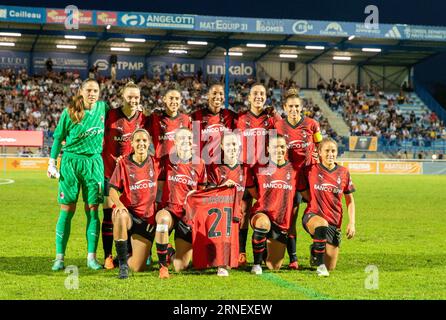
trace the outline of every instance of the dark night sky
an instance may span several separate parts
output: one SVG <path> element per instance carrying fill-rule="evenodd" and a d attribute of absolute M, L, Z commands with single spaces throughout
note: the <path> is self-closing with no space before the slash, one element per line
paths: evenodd
<path fill-rule="evenodd" d="M 61 8 L 71 4 L 76 5 L 80 9 L 99 9 L 115 11 L 134 11 L 168 13 L 177 13 L 207 15 L 271 18 L 324 20 L 347 21 L 365 21 L 364 9 L 368 4 L 378 5 L 381 23 L 401 23 L 425 25 L 441 25 L 446 26 L 444 15 L 446 11 L 446 0 L 414 0 L 410 1 L 384 0 L 379 1 L 375 0 L 330 0 L 308 0 L 304 1 L 298 0 L 291 1 L 279 0 L 264 1 L 226 0 L 217 1 L 213 0 L 202 1 L 192 0 L 153 0 L 101 1 L 78 1 L 74 0 L 66 1 L 36 1 L 26 0 L 20 1 L 0 0 L 3 5 L 35 6 Z"/>

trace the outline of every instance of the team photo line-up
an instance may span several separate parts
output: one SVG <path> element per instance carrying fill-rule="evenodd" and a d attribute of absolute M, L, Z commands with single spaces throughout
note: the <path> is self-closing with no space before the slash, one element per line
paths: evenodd
<path fill-rule="evenodd" d="M 129 278 L 129 270 L 136 272 L 144 271 L 152 262 L 151 252 L 153 242 L 156 247 L 160 278 L 169 278 L 169 266 L 178 272 L 193 266 L 195 270 L 216 267 L 218 276 L 228 276 L 230 269 L 247 266 L 246 247 L 249 225 L 252 229 L 253 274 L 262 274 L 262 264 L 273 270 L 281 269 L 286 250 L 290 258 L 289 269 L 299 269 L 296 251 L 296 228 L 299 206 L 306 206 L 302 218 L 302 226 L 313 240 L 310 249 L 310 262 L 319 276 L 327 276 L 336 266 L 339 251 L 343 213 L 341 198 L 345 198 L 349 219 L 346 233 L 348 240 L 355 236 L 355 205 L 352 193 L 356 191 L 347 168 L 337 165 L 337 144 L 332 138 L 322 138 L 318 122 L 302 115 L 303 104 L 296 89 L 288 90 L 283 101 L 285 116 L 281 118 L 272 107 L 266 106 L 266 88 L 261 84 L 253 84 L 248 95 L 249 110 L 237 113 L 225 108 L 224 85 L 217 83 L 209 87 L 207 107 L 188 115 L 179 112 L 182 100 L 180 92 L 172 88 L 163 95 L 163 111 L 149 114 L 140 107 L 140 87 L 129 81 L 121 90 L 123 105 L 111 110 L 107 103 L 99 100 L 100 90 L 96 80 L 87 79 L 80 85 L 78 93 L 63 111 L 56 128 L 48 166 L 48 177 L 58 179 L 59 216 L 56 226 L 56 258 L 51 270 L 64 270 L 64 259 L 76 205 L 81 189 L 86 216 L 87 267 L 94 270 L 119 268 L 119 279 Z M 105 264 L 99 264 L 96 256 L 100 233 L 102 236 Z M 102 225 L 99 217 L 99 204 L 103 204 Z M 174 231 L 174 248 L 169 243 L 169 236 Z M 59 170 L 56 160 L 62 150 Z M 111 253 L 115 244 L 116 256 Z"/>

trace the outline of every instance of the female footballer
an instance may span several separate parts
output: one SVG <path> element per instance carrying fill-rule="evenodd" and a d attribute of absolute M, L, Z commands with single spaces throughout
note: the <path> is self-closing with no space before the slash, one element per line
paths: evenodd
<path fill-rule="evenodd" d="M 124 279 L 128 277 L 129 268 L 136 272 L 145 271 L 148 256 L 151 249 L 155 233 L 155 211 L 157 182 L 159 171 L 155 158 L 149 156 L 149 148 L 151 141 L 149 134 L 145 129 L 139 128 L 134 131 L 131 137 L 131 145 L 133 152 L 129 155 L 123 157 L 117 164 L 110 181 L 110 199 L 114 208 L 112 216 L 114 228 L 113 233 L 119 264 L 119 278 Z M 128 250 L 127 241 L 131 233 L 132 256 L 127 259 Z"/>
<path fill-rule="evenodd" d="M 56 259 L 51 270 L 55 271 L 64 269 L 64 257 L 70 233 L 72 219 L 75 212 L 80 189 L 82 189 L 82 193 L 85 204 L 85 211 L 87 218 L 86 235 L 88 247 L 87 267 L 96 270 L 103 268 L 96 259 L 96 253 L 99 237 L 100 222 L 98 215 L 98 206 L 103 200 L 104 165 L 101 156 L 103 142 L 105 117 L 109 107 L 104 101 L 98 101 L 100 91 L 98 83 L 92 79 L 88 79 L 82 83 L 78 94 L 73 99 L 67 108 L 63 110 L 54 134 L 54 139 L 49 162 L 47 174 L 49 178 L 59 178 L 59 184 L 58 201 L 61 207 L 56 229 Z M 59 174 L 56 164 L 57 158 L 62 148 L 62 141 L 65 141 Z"/>
<path fill-rule="evenodd" d="M 299 176 L 304 167 L 317 162 L 317 153 L 315 152 L 317 144 L 322 140 L 319 124 L 314 120 L 307 117 L 303 117 L 302 113 L 303 105 L 296 89 L 289 89 L 285 97 L 284 109 L 287 117 L 276 122 L 274 126 L 278 134 L 283 136 L 287 139 L 288 153 L 288 159 L 293 165 Z M 290 260 L 289 268 L 297 270 L 298 266 L 296 251 L 296 223 L 299 205 L 301 198 L 297 192 L 296 202 L 293 214 L 293 222 L 288 236 L 287 249 Z"/>
<path fill-rule="evenodd" d="M 223 152 L 223 162 L 219 164 L 217 163 L 213 163 L 207 167 L 209 186 L 222 186 L 224 185 L 237 188 L 239 203 L 236 205 L 241 206 L 241 202 L 245 191 L 253 192 L 254 185 L 251 180 L 247 181 L 247 174 L 248 168 L 246 165 L 239 163 L 239 156 L 241 148 L 240 136 L 238 134 L 231 132 L 225 132 L 221 141 L 221 148 Z M 219 266 L 217 272 L 217 276 L 228 276 L 229 274 L 227 266 Z M 237 224 L 237 229 L 232 231 L 238 234 L 239 230 L 239 224 Z M 232 246 L 236 246 L 238 249 L 239 243 L 233 243 Z"/>
<path fill-rule="evenodd" d="M 191 128 L 191 122 L 190 117 L 184 114 L 179 111 L 182 99 L 181 94 L 178 90 L 172 89 L 166 92 L 162 99 L 164 104 L 165 110 L 161 113 L 155 112 L 150 115 L 145 122 L 144 128 L 149 132 L 152 138 L 155 151 L 155 155 L 157 159 L 161 159 L 164 157 L 169 155 L 174 149 L 174 138 L 176 130 L 180 128 Z"/>
<path fill-rule="evenodd" d="M 111 201 L 108 197 L 109 193 L 109 182 L 116 165 L 116 160 L 119 156 L 128 154 L 132 151 L 131 140 L 131 135 L 137 129 L 144 125 L 145 117 L 140 110 L 140 88 L 130 80 L 123 88 L 121 92 L 123 100 L 123 105 L 119 108 L 113 109 L 108 112 L 105 122 L 105 136 L 102 156 L 104 164 L 104 174 L 105 200 L 103 206 L 104 217 L 102 223 L 102 235 L 104 255 L 105 260 L 104 267 L 107 269 L 114 269 L 112 253 L 113 239 L 113 229 Z"/>
<path fill-rule="evenodd" d="M 341 227 L 343 215 L 342 204 L 342 197 L 345 197 L 349 218 L 349 222 L 347 228 L 347 239 L 353 238 L 356 232 L 355 223 L 355 202 L 352 194 L 355 190 L 348 169 L 337 164 L 337 144 L 332 138 L 324 138 L 320 143 L 318 149 L 320 159 L 320 163 L 312 165 L 305 170 L 306 174 L 301 176 L 304 180 L 299 183 L 299 189 L 303 188 L 302 196 L 309 202 L 302 218 L 302 223 L 305 230 L 310 234 L 313 239 L 313 243 L 311 247 L 311 264 L 318 267 L 316 271 L 319 276 L 329 276 L 329 270 L 333 270 L 336 266 L 339 252 L 339 247 L 341 240 Z"/>
<path fill-rule="evenodd" d="M 195 190 L 204 189 L 207 182 L 205 165 L 202 159 L 194 157 L 192 143 L 193 136 L 191 130 L 184 127 L 176 130 L 174 141 L 174 152 L 169 155 L 168 158 L 162 161 L 164 167 L 161 170 L 160 182 L 162 190 L 162 198 L 159 208 L 161 208 L 156 215 L 156 231 L 155 238 L 160 267 L 159 274 L 159 278 L 169 278 L 167 263 L 169 232 L 175 228 L 175 245 L 176 253 L 173 264 L 176 271 L 180 271 L 187 268 L 191 259 L 192 253 L 192 235 L 190 227 L 183 221 L 184 215 L 184 203 L 188 193 Z"/>
<path fill-rule="evenodd" d="M 247 111 L 238 114 L 237 128 L 241 133 L 243 137 L 243 162 L 252 168 L 258 163 L 265 164 L 268 160 L 266 154 L 266 150 L 268 131 L 274 128 L 274 123 L 282 118 L 270 107 L 265 108 L 266 98 L 266 88 L 261 84 L 255 84 L 251 87 L 248 99 L 251 108 Z M 240 253 L 239 262 L 240 266 L 246 265 L 246 246 L 249 222 L 248 216 L 253 200 L 249 193 L 245 192 L 244 198 L 242 202 L 242 211 L 243 217 L 240 229 L 239 237 L 240 243 Z M 248 173 L 254 181 L 254 177 L 251 168 Z"/>
<path fill-rule="evenodd" d="M 287 242 L 288 232 L 292 223 L 293 204 L 297 185 L 297 174 L 292 164 L 286 160 L 287 146 L 286 140 L 283 136 L 275 135 L 271 135 L 269 139 L 268 154 L 269 152 L 269 163 L 266 165 L 255 165 L 254 172 L 256 177 L 257 201 L 253 206 L 251 213 L 251 225 L 254 231 L 252 237 L 252 242 L 254 262 L 251 273 L 258 275 L 262 274 L 261 264 L 264 258 L 264 252 L 267 248 L 266 266 L 270 269 L 279 270 L 283 261 Z"/>
<path fill-rule="evenodd" d="M 234 129 L 237 114 L 230 110 L 224 108 L 225 97 L 224 96 L 224 85 L 217 83 L 210 86 L 208 93 L 208 104 L 207 108 L 195 111 L 191 115 L 194 125 L 198 125 L 199 130 L 200 152 L 201 157 L 205 162 L 208 165 L 212 163 L 221 163 L 220 145 L 222 136 L 224 132 Z"/>

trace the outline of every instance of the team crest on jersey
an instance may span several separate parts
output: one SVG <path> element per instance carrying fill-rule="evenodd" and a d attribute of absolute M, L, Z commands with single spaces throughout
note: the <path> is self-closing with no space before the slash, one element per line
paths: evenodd
<path fill-rule="evenodd" d="M 135 174 L 130 174 L 128 175 L 132 178 L 135 178 Z"/>
<path fill-rule="evenodd" d="M 239 177 L 239 181 L 242 182 L 243 182 L 243 175 L 240 175 Z"/>
<path fill-rule="evenodd" d="M 191 173 L 191 176 L 194 176 L 195 174 L 195 172 L 193 170 Z"/>
<path fill-rule="evenodd" d="M 291 179 L 291 175 L 289 171 L 286 176 L 286 179 L 289 180 Z"/>
<path fill-rule="evenodd" d="M 152 170 L 150 170 L 149 173 L 150 177 L 153 177 L 154 174 Z"/>
<path fill-rule="evenodd" d="M 104 122 L 104 116 L 101 116 L 101 122 Z"/>
<path fill-rule="evenodd" d="M 337 182 L 339 184 L 341 184 L 341 180 L 340 177 L 338 177 Z"/>
<path fill-rule="evenodd" d="M 163 130 L 166 130 L 167 126 L 163 123 L 161 121 L 160 125 Z"/>
<path fill-rule="evenodd" d="M 60 192 L 60 199 L 64 199 L 65 197 L 63 192 Z"/>
<path fill-rule="evenodd" d="M 264 121 L 264 126 L 267 127 L 268 125 L 268 121 Z"/>

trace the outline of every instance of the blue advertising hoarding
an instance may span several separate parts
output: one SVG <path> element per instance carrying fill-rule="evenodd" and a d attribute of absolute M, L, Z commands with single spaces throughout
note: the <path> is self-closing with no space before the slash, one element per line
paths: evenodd
<path fill-rule="evenodd" d="M 118 15 L 118 26 L 127 27 L 153 28 L 166 29 L 187 29 L 191 30 L 194 29 L 195 23 L 195 16 L 189 15 L 170 14 L 150 13 L 135 13 L 131 12 L 129 13 L 120 12 Z"/>
<path fill-rule="evenodd" d="M 173 70 L 173 69 L 176 64 L 178 72 L 184 76 L 193 76 L 201 69 L 203 76 L 217 79 L 225 74 L 225 63 L 224 59 L 205 59 L 205 60 L 181 58 L 169 57 L 151 57 L 147 59 L 148 71 L 149 77 L 153 77 L 157 74 L 162 76 L 165 72 L 167 66 Z M 256 71 L 254 62 L 250 61 L 230 59 L 229 74 L 231 80 L 247 80 L 248 78 L 255 77 Z"/>
<path fill-rule="evenodd" d="M 388 38 L 406 40 L 446 41 L 446 27 L 396 24 L 379 24 L 375 26 L 357 22 L 345 22 L 306 20 L 246 18 L 234 17 L 204 16 L 176 14 L 131 12 L 106 12 L 94 10 L 82 11 L 81 24 L 84 18 L 84 23 L 95 26 L 102 26 L 108 23 L 122 27 L 186 30 L 216 32 L 252 33 L 265 34 L 298 35 L 345 37 L 352 35 L 359 37 L 382 39 Z M 27 7 L 7 6 L 0 5 L 0 21 L 30 23 L 64 23 L 64 14 L 50 15 L 65 9 L 52 9 Z"/>
<path fill-rule="evenodd" d="M 144 61 L 145 57 L 143 56 L 117 55 L 117 60 L 116 71 L 118 79 L 126 77 L 130 77 L 134 75 L 137 77 L 143 76 L 145 73 Z M 110 54 L 93 54 L 91 61 L 92 65 L 98 66 L 99 73 L 103 76 L 110 76 L 111 72 L 111 66 L 109 62 Z"/>
<path fill-rule="evenodd" d="M 29 70 L 30 63 L 29 58 L 30 60 L 30 54 L 26 52 L 12 51 L 0 51 L 0 68 L 3 69 L 15 69 L 15 70 L 24 68 L 27 70 Z"/>
<path fill-rule="evenodd" d="M 44 8 L 20 7 L 8 6 L 4 6 L 0 5 L 0 21 L 20 22 L 27 23 L 45 23 L 46 19 L 46 12 Z"/>
<path fill-rule="evenodd" d="M 32 63 L 33 63 L 33 67 L 36 73 L 41 73 L 46 71 L 46 61 L 51 58 L 53 65 L 53 70 L 57 72 L 66 71 L 74 72 L 78 72 L 82 78 L 86 78 L 88 74 L 88 54 L 73 53 L 51 52 L 36 52 L 34 55 Z"/>

